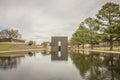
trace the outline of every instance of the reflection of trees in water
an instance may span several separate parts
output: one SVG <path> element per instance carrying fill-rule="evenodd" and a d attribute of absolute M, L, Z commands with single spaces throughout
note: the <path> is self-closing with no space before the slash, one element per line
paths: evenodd
<path fill-rule="evenodd" d="M 10 69 L 17 68 L 18 64 L 20 64 L 21 60 L 21 58 L 22 58 L 28 53 L 26 52 L 8 52 L 10 53 L 6 53 L 0 54 L 0 69 L 5 69 L 3 70 Z"/>
<path fill-rule="evenodd" d="M 110 80 L 115 80 L 117 78 L 119 80 L 120 80 L 120 55 L 116 55 L 110 54 L 107 56 L 105 56 L 104 64 L 107 68 L 109 72 L 110 70 L 110 74 L 112 75 L 109 75 L 113 78 Z"/>
<path fill-rule="evenodd" d="M 19 63 L 20 65 L 20 57 L 1 57 L 0 60 L 0 68 L 3 69 L 9 69 L 16 68 Z"/>
<path fill-rule="evenodd" d="M 77 53 L 73 53 L 72 55 L 71 53 L 71 58 L 73 61 L 73 62 L 78 69 L 79 69 L 80 73 L 80 74 L 82 77 L 87 79 L 88 80 L 104 80 L 108 79 L 115 80 L 120 80 L 120 76 L 119 78 L 120 74 L 120 54 L 119 56 L 117 55 L 112 56 L 114 55 L 109 55 L 93 54 L 89 54 L 89 55 Z M 88 73 L 90 74 L 87 74 Z"/>
<path fill-rule="evenodd" d="M 85 56 L 81 54 L 78 54 L 74 53 L 76 54 L 71 54 L 71 57 L 73 61 L 76 66 L 80 71 L 80 74 L 83 78 L 85 74 L 89 69 L 90 68 L 89 64 L 90 66 L 89 62 Z M 81 64 L 82 64 L 82 65 L 81 66 Z"/>
<path fill-rule="evenodd" d="M 50 53 L 50 51 L 44 50 L 40 52 L 42 53 L 41 54 L 44 56 L 51 54 Z"/>
<path fill-rule="evenodd" d="M 17 68 L 17 67 L 20 63 L 21 62 L 21 58 L 24 58 L 25 55 L 29 56 L 32 57 L 30 56 L 35 56 L 36 53 L 34 52 L 14 52 L 16 53 L 11 53 L 1 54 L 0 57 L 0 69 L 10 69 Z"/>
<path fill-rule="evenodd" d="M 30 57 L 35 56 L 35 52 L 28 52 L 28 54 Z"/>

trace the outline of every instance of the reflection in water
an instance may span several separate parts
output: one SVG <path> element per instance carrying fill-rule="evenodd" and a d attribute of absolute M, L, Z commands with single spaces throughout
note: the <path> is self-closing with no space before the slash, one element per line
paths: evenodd
<path fill-rule="evenodd" d="M 0 69 L 5 69 L 3 70 L 8 69 L 16 68 L 18 65 L 19 63 L 20 65 L 20 61 L 23 56 L 24 58 L 24 55 L 22 55 L 18 53 L 19 54 L 13 53 L 6 53 L 8 54 L 2 53 L 4 54 L 0 54 Z"/>
<path fill-rule="evenodd" d="M 60 61 L 67 61 L 68 59 L 68 53 L 67 52 L 65 53 L 58 51 L 59 52 L 55 52 L 51 53 L 51 60 L 53 61 L 57 61 L 55 60 Z"/>
<path fill-rule="evenodd" d="M 19 58 L 15 58 L 14 56 L 14 58 L 10 57 L 3 57 L 5 58 L 1 57 L 0 60 L 0 69 L 9 69 L 16 68 L 19 63 L 20 63 L 20 59 Z"/>
<path fill-rule="evenodd" d="M 30 57 L 35 56 L 35 52 L 28 52 L 28 54 Z"/>
<path fill-rule="evenodd" d="M 78 50 L 77 52 L 69 54 L 71 56 L 69 57 L 67 52 L 60 52 L 62 51 L 55 52 L 51 52 L 51 55 L 49 55 L 43 51 L 43 53 L 29 52 L 10 53 L 0 54 L 0 80 L 120 80 L 120 55 L 118 54 L 110 54 L 92 53 L 86 54 L 86 52 L 80 54 Z M 62 61 L 58 64 L 59 63 L 54 61 Z M 45 55 L 47 56 L 44 56 Z M 11 69 L 13 70 L 10 70 Z"/>
<path fill-rule="evenodd" d="M 13 53 L 1 53 L 0 56 L 0 69 L 5 69 L 3 70 L 10 69 L 17 68 L 17 67 L 20 63 L 22 58 L 25 58 L 25 55 L 28 55 L 30 57 L 35 56 L 36 52 L 15 52 Z M 47 53 L 43 52 L 46 53 L 44 55 Z M 42 53 L 41 52 L 41 54 L 42 54 Z"/>
<path fill-rule="evenodd" d="M 34 52 L 28 52 L 27 54 L 27 52 L 23 54 L 20 54 L 24 56 L 21 60 L 21 57 L 19 57 L 20 53 L 12 54 L 7 53 L 6 55 L 1 55 L 0 53 L 0 56 L 3 56 L 3 58 L 0 58 L 1 62 L 0 63 L 5 67 L 9 65 L 10 66 L 12 66 L 12 69 L 13 70 L 5 70 L 4 68 L 0 68 L 4 70 L 0 70 L 0 80 L 82 80 L 79 74 L 79 73 L 75 67 L 72 63 L 70 59 L 69 60 L 64 62 L 65 61 L 61 61 L 60 63 L 52 61 L 51 60 L 51 55 L 55 56 L 57 55 L 52 54 L 50 55 L 46 54 L 46 56 L 45 56 L 42 54 L 37 52 L 37 54 L 36 52 L 34 57 Z M 58 55 L 57 56 L 60 57 L 62 56 L 63 57 L 58 59 L 60 60 L 67 60 L 68 56 L 67 52 L 62 54 L 62 52 L 60 56 L 60 54 Z M 5 56 L 12 56 L 11 58 L 5 58 Z M 18 67 L 14 67 L 11 65 L 13 65 L 13 64 Z M 7 60 L 9 62 L 5 63 L 6 62 L 5 60 L 7 59 Z M 8 65 L 3 65 L 4 64 L 2 63 L 6 64 Z M 8 66 L 7 68 L 9 69 Z M 32 58 L 31 56 L 32 54 Z M 6 59 L 4 60 L 2 59 Z"/>
<path fill-rule="evenodd" d="M 44 50 L 40 52 L 42 53 L 41 54 L 45 56 L 50 54 L 50 51 Z"/>
<path fill-rule="evenodd" d="M 20 63 L 21 62 L 21 58 L 24 58 L 27 53 L 25 52 L 15 52 L 13 53 L 1 53 L 0 56 L 0 69 L 5 69 L 3 70 L 10 69 L 17 68 L 17 67 Z M 28 52 L 29 57 L 30 56 L 33 56 L 35 54 L 32 52 Z"/>
<path fill-rule="evenodd" d="M 76 53 L 72 53 L 71 56 L 71 60 L 72 58 L 73 62 L 75 65 L 79 70 L 81 76 L 86 80 L 120 80 L 120 55 L 116 54 L 117 55 L 109 54 L 99 54 L 101 53 L 97 54 L 96 53 L 92 54 L 86 54 Z"/>

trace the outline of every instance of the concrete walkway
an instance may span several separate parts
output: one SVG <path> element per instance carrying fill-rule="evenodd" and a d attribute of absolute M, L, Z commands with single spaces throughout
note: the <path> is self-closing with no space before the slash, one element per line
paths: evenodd
<path fill-rule="evenodd" d="M 41 49 L 28 49 L 26 50 L 16 50 L 4 51 L 0 51 L 0 53 L 4 53 L 13 52 L 23 52 L 36 51 L 41 51 Z"/>
<path fill-rule="evenodd" d="M 111 53 L 116 54 L 120 54 L 120 52 L 116 51 L 105 51 L 95 50 L 91 50 L 83 49 L 79 49 L 77 50 L 84 51 L 92 52 L 105 53 Z"/>
<path fill-rule="evenodd" d="M 27 49 L 25 50 L 16 50 L 4 51 L 0 51 L 0 53 L 4 53 L 13 52 L 23 52 L 36 51 L 42 51 L 44 49 Z M 81 49 L 75 49 L 78 50 L 83 51 L 94 52 L 103 53 L 107 53 L 120 54 L 120 52 L 116 51 L 106 51 L 94 50 Z"/>
<path fill-rule="evenodd" d="M 109 53 L 120 54 L 120 52 L 114 51 L 105 51 L 93 50 L 87 50 L 90 52 L 96 52 L 105 53 Z"/>

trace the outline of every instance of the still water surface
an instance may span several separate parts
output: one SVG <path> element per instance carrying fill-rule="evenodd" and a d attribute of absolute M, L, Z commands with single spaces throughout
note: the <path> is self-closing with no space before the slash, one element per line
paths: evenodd
<path fill-rule="evenodd" d="M 120 80 L 120 55 L 116 54 L 99 54 L 95 53 L 87 54 L 79 53 L 61 54 L 62 55 L 56 54 L 51 54 L 44 52 L 21 52 L 17 53 L 8 53 L 0 54 L 0 80 Z"/>

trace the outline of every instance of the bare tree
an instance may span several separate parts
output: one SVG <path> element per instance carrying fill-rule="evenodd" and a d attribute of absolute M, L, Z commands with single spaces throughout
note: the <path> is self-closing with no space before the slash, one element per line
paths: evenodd
<path fill-rule="evenodd" d="M 7 29 L 0 31 L 0 36 L 2 36 L 4 38 L 8 39 L 10 43 L 11 41 L 12 43 L 12 39 L 20 39 L 21 38 L 21 34 L 17 31 L 19 30 L 10 29 Z"/>

